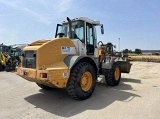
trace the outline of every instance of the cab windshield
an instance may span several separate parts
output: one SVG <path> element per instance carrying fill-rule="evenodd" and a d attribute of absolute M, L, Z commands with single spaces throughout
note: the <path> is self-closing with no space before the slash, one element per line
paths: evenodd
<path fill-rule="evenodd" d="M 77 21 L 72 21 L 71 25 L 72 25 L 71 31 L 72 33 L 71 39 L 78 39 L 84 43 L 85 42 L 84 29 L 84 21 L 79 21 L 81 20 Z M 66 34 L 63 36 L 68 37 L 69 37 L 69 24 L 68 23 L 64 23 L 62 26 L 62 33 Z"/>
<path fill-rule="evenodd" d="M 0 51 L 2 51 L 2 47 L 0 45 Z"/>
<path fill-rule="evenodd" d="M 0 46 L 0 51 L 2 52 L 6 52 L 8 48 L 5 46 Z"/>

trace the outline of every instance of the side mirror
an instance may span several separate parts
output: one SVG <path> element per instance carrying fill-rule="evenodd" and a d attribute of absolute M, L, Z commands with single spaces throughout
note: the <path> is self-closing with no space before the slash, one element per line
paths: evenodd
<path fill-rule="evenodd" d="M 104 34 L 104 29 L 102 24 L 101 27 L 101 34 Z"/>
<path fill-rule="evenodd" d="M 116 45 L 112 46 L 115 48 L 116 48 Z"/>

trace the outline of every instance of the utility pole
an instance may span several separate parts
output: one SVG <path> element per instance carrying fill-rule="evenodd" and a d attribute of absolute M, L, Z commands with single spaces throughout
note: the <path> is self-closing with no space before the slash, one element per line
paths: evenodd
<path fill-rule="evenodd" d="M 120 38 L 118 38 L 119 40 L 119 53 L 120 51 Z"/>

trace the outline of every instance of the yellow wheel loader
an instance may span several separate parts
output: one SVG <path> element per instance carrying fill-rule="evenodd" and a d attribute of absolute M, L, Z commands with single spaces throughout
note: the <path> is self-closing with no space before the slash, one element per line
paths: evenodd
<path fill-rule="evenodd" d="M 14 47 L 10 46 L 5 46 L 7 45 L 0 44 L 0 70 L 4 71 L 2 70 L 4 70 L 8 72 L 10 71 L 14 71 L 16 66 L 20 64 L 21 62 L 22 53 L 22 49 L 20 47 L 23 47 L 27 45 L 19 45 L 19 48 L 14 45 Z"/>
<path fill-rule="evenodd" d="M 0 72 L 2 69 L 3 71 L 6 65 L 6 60 L 4 54 L 3 56 L 3 52 L 0 51 Z"/>
<path fill-rule="evenodd" d="M 10 46 L 5 46 L 7 45 L 0 44 L 0 71 L 1 71 L 5 70 L 6 66 L 11 63 L 12 63 L 12 61 L 10 55 L 8 54 L 11 48 Z"/>
<path fill-rule="evenodd" d="M 72 19 L 72 20 L 67 17 L 66 21 L 62 22 L 62 24 L 57 24 L 55 38 L 50 40 L 39 40 L 32 43 L 27 46 L 23 49 L 24 53 L 23 56 L 22 65 L 16 68 L 16 74 L 22 77 L 27 80 L 37 83 L 41 88 L 46 89 L 55 88 L 53 87 L 60 88 L 65 88 L 70 96 L 75 99 L 80 100 L 85 100 L 91 96 L 95 88 L 97 78 L 101 75 L 105 76 L 106 83 L 111 86 L 115 86 L 119 84 L 121 77 L 121 73 L 130 73 L 131 64 L 126 57 L 121 56 L 116 54 L 113 49 L 114 47 L 112 43 L 103 44 L 103 42 L 101 41 L 97 43 L 96 26 L 100 26 L 102 35 L 104 32 L 103 25 L 98 21 L 91 20 L 87 18 L 83 17 Z"/>

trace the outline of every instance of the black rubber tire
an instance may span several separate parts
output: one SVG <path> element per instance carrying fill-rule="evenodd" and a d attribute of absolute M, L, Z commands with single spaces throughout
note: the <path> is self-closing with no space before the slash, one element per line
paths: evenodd
<path fill-rule="evenodd" d="M 6 72 L 9 72 L 10 70 L 10 66 L 6 66 L 5 69 Z"/>
<path fill-rule="evenodd" d="M 53 88 L 42 84 L 36 83 L 39 87 L 45 90 L 49 90 L 53 89 Z"/>
<path fill-rule="evenodd" d="M 105 80 L 107 84 L 107 85 L 112 86 L 117 86 L 119 84 L 121 77 L 121 71 L 119 66 L 115 64 L 113 65 L 111 70 L 107 70 L 107 75 L 105 76 Z M 119 67 L 120 74 L 118 80 L 115 79 L 115 77 L 114 73 L 117 67 L 118 69 Z"/>
<path fill-rule="evenodd" d="M 84 100 L 90 97 L 92 94 L 95 88 L 96 82 L 96 71 L 94 67 L 90 64 L 87 62 L 81 62 L 77 64 L 76 64 L 71 71 L 69 81 L 68 79 L 67 87 L 67 91 L 69 95 L 73 98 L 77 100 Z M 92 83 L 90 87 L 87 91 L 82 90 L 81 84 L 81 80 L 82 76 L 85 72 L 89 72 L 91 74 L 92 78 Z"/>
<path fill-rule="evenodd" d="M 0 71 L 2 71 L 2 64 L 0 64 Z"/>

